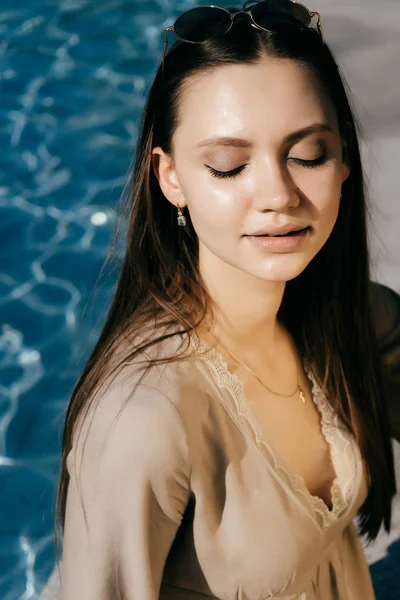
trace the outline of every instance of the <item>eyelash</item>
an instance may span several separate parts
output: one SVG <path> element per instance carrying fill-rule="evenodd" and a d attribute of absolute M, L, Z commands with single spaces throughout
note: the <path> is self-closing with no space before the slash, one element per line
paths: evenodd
<path fill-rule="evenodd" d="M 307 168 L 315 168 L 325 163 L 327 159 L 327 154 L 326 149 L 322 155 L 313 160 L 306 160 L 293 158 L 292 160 L 298 164 Z M 211 175 L 215 177 L 220 179 L 233 178 L 242 172 L 246 165 L 240 166 L 233 170 L 224 172 L 216 170 L 211 167 L 206 165 L 210 171 Z"/>

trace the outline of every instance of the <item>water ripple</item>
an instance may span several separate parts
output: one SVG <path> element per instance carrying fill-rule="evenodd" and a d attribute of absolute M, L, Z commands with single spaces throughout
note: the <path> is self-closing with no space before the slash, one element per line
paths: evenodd
<path fill-rule="evenodd" d="M 54 565 L 53 506 L 59 466 L 61 436 L 67 402 L 106 312 L 114 282 L 112 274 L 97 282 L 106 255 L 116 218 L 115 206 L 124 185 L 131 154 L 138 136 L 138 116 L 143 107 L 148 86 L 162 57 L 163 29 L 181 12 L 200 3 L 195 0 L 39 0 L 3 0 L 0 9 L 0 140 L 2 147 L 0 162 L 0 386 L 0 599 L 5 600 L 36 600 Z M 363 53 L 378 46 L 392 52 L 383 64 L 398 65 L 398 37 L 392 4 L 386 12 L 378 6 L 381 29 L 370 26 L 373 4 L 369 0 L 337 9 L 325 0 L 319 0 L 326 8 L 326 29 L 338 43 L 337 50 L 356 71 L 355 83 L 362 81 Z M 399 134 L 393 118 L 398 113 L 398 99 L 393 92 L 392 77 L 387 85 L 372 86 L 367 76 L 368 94 L 360 87 L 359 96 L 368 99 L 372 108 L 385 106 L 385 111 L 377 111 L 376 127 L 392 136 Z M 390 199 L 398 178 L 387 181 Z M 90 298 L 96 282 L 102 286 L 94 301 Z M 396 69 L 377 69 L 382 77 Z"/>

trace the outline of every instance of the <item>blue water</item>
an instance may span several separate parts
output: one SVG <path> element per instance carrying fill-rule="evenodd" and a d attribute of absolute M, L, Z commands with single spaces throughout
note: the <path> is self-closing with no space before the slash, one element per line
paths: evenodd
<path fill-rule="evenodd" d="M 159 0 L 2 0 L 0 10 L 0 448 L 0 600 L 36 600 L 54 565 L 53 516 L 63 422 L 69 397 L 87 356 L 97 336 L 111 296 L 115 273 L 108 273 L 98 281 L 100 270 L 106 256 L 116 218 L 116 205 L 122 191 L 137 136 L 137 121 L 150 83 L 162 54 L 162 31 L 181 12 L 199 2 Z M 374 582 L 382 598 L 391 598 L 390 585 L 394 585 L 393 573 L 382 580 L 386 562 L 382 560 L 382 569 L 373 571 Z"/>

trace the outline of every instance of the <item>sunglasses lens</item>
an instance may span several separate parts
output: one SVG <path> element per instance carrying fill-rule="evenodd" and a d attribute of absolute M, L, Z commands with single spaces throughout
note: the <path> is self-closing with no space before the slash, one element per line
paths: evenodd
<path fill-rule="evenodd" d="M 279 32 L 289 32 L 298 30 L 309 25 L 311 18 L 307 9 L 301 5 L 295 3 L 288 0 L 267 0 L 254 6 L 252 13 L 254 21 L 260 26 L 272 31 Z"/>
<path fill-rule="evenodd" d="M 215 35 L 219 35 L 225 33 L 229 28 L 231 21 L 230 14 L 226 11 L 217 7 L 200 7 L 189 10 L 178 18 L 174 25 L 175 33 L 181 38 L 190 42 L 200 42 Z"/>

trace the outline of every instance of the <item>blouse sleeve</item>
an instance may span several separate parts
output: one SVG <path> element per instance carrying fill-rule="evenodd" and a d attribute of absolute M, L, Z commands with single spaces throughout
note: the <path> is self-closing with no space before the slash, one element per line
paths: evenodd
<path fill-rule="evenodd" d="M 382 284 L 371 282 L 371 298 L 374 321 L 384 365 L 385 379 L 385 392 L 391 428 L 391 436 L 400 442 L 400 295 L 392 289 Z"/>
<path fill-rule="evenodd" d="M 175 405 L 158 390 L 139 386 L 135 396 L 129 400 L 118 419 L 114 418 L 125 396 L 118 384 L 102 397 L 89 427 L 86 418 L 82 432 L 68 456 L 67 461 L 70 479 L 67 497 L 61 568 L 61 600 L 113 600 L 120 598 L 126 600 L 158 600 L 164 565 L 188 501 L 190 473 L 185 429 Z M 82 503 L 86 513 L 86 524 Z"/>

